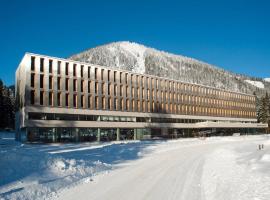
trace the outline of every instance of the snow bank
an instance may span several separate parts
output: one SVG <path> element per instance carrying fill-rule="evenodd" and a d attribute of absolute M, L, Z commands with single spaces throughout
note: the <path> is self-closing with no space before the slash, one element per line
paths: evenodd
<path fill-rule="evenodd" d="M 269 192 L 270 184 L 270 146 L 266 145 L 263 151 L 258 150 L 258 144 L 265 143 L 265 140 L 260 141 L 262 142 L 251 142 L 251 144 L 243 146 L 239 145 L 239 149 L 228 145 L 228 147 L 214 151 L 211 155 L 207 156 L 203 170 L 202 185 L 206 199 L 210 200 L 223 199 L 235 199 L 239 200 L 260 199 L 270 199 L 270 190 Z M 267 139 L 266 143 L 268 143 Z"/>
<path fill-rule="evenodd" d="M 23 144 L 15 142 L 12 138 L 6 139 L 2 137 L 0 141 L 0 198 L 9 199 L 46 199 L 55 195 L 60 190 L 64 188 L 73 186 L 82 182 L 89 181 L 98 174 L 107 173 L 116 167 L 116 164 L 132 160 L 137 159 L 141 156 L 140 152 L 149 145 L 153 144 L 153 142 L 123 141 L 99 144 L 91 143 L 67 144 L 42 144 Z"/>
<path fill-rule="evenodd" d="M 244 80 L 246 81 L 244 82 L 246 82 L 258 88 L 264 89 L 262 88 L 264 88 L 264 84 L 260 81 Z"/>

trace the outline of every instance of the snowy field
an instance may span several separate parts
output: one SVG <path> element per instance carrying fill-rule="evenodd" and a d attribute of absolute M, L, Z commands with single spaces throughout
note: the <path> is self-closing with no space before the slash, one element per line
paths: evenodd
<path fill-rule="evenodd" d="M 193 138 L 164 141 L 135 141 L 125 142 L 66 144 L 22 144 L 14 141 L 12 133 L 0 133 L 0 199 L 75 199 L 108 200 L 113 199 L 138 200 L 142 199 L 153 200 L 175 199 L 192 200 L 270 200 L 270 137 L 265 135 L 257 136 L 217 137 L 202 139 Z M 258 144 L 264 144 L 264 150 L 258 150 Z"/>

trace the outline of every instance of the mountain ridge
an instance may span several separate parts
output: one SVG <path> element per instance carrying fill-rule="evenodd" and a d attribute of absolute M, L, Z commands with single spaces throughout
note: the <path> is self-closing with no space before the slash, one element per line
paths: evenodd
<path fill-rule="evenodd" d="M 235 73 L 197 59 L 171 53 L 145 46 L 134 42 L 124 41 L 114 42 L 88 49 L 80 53 L 70 56 L 69 59 L 93 64 L 97 64 L 106 67 L 121 69 L 143 74 L 147 74 L 174 79 L 181 81 L 199 84 L 244 93 L 253 94 L 254 92 L 260 96 L 266 92 L 270 92 L 270 83 L 267 78 L 265 79 Z"/>

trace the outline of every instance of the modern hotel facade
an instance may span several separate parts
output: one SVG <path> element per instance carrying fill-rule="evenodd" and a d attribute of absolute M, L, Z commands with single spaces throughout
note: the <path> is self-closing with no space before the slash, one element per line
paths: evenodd
<path fill-rule="evenodd" d="M 87 63 L 41 55 L 26 53 L 21 62 L 16 72 L 16 99 L 17 103 L 16 118 L 16 138 L 21 141 L 40 142 L 66 142 L 123 140 L 130 139 L 171 138 L 191 136 L 200 133 L 211 133 L 242 132 L 248 133 L 267 128 L 267 124 L 257 123 L 256 117 L 255 96 L 241 93 L 232 92 L 210 87 L 173 80 L 165 78 L 104 67 Z"/>

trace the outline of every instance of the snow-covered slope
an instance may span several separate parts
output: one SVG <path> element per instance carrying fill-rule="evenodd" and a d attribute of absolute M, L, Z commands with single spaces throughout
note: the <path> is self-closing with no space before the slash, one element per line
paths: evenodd
<path fill-rule="evenodd" d="M 264 88 L 264 84 L 260 81 L 256 81 L 246 80 L 244 81 L 250 84 L 255 86 L 255 87 L 263 89 Z"/>
<path fill-rule="evenodd" d="M 125 42 L 116 42 L 90 49 L 72 56 L 69 58 L 74 60 L 116 68 L 123 69 L 139 73 L 144 73 L 188 82 L 201 84 L 239 92 L 249 93 L 251 94 L 255 92 L 260 95 L 267 90 L 270 91 L 270 83 L 260 78 L 250 77 L 233 73 L 195 59 L 169 53 L 146 47 L 143 45 L 131 42 L 123 41 Z M 244 80 L 259 81 L 263 83 L 264 87 L 259 87 Z"/>
<path fill-rule="evenodd" d="M 264 78 L 264 81 L 269 82 L 270 82 L 270 78 Z"/>

